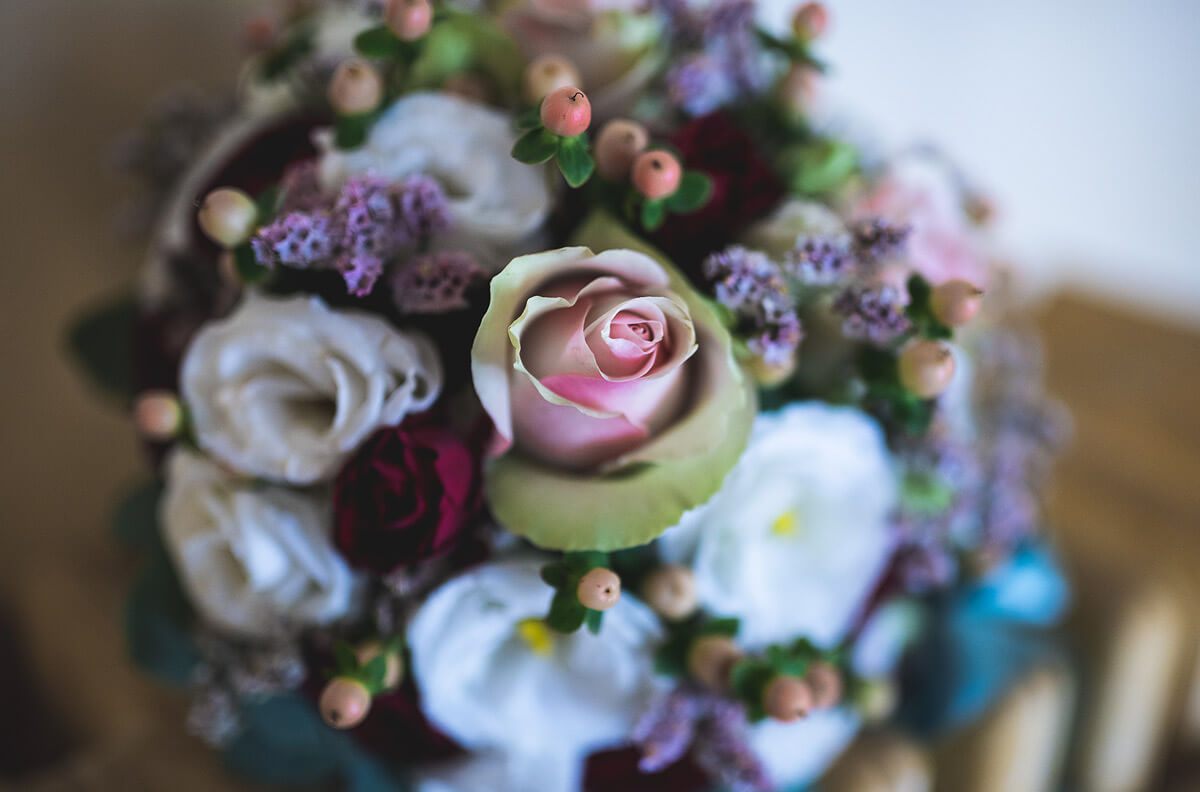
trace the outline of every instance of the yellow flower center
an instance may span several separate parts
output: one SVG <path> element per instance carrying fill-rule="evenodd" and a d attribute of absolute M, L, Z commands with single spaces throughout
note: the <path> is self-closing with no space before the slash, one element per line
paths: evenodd
<path fill-rule="evenodd" d="M 791 536 L 795 534 L 799 527 L 799 520 L 795 510 L 788 510 L 778 517 L 772 524 L 771 529 L 773 534 L 777 536 Z"/>
<path fill-rule="evenodd" d="M 535 655 L 548 656 L 553 652 L 554 638 L 552 632 L 541 618 L 527 618 L 518 623 L 516 629 L 518 635 Z"/>

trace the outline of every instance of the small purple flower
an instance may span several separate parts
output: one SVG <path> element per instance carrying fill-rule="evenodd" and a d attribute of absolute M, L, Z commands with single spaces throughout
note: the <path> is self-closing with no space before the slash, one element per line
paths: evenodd
<path fill-rule="evenodd" d="M 383 262 L 379 257 L 368 255 L 356 255 L 339 257 L 336 266 L 346 282 L 348 293 L 359 297 L 368 295 L 383 272 Z"/>
<path fill-rule="evenodd" d="M 911 328 L 911 323 L 903 312 L 899 292 L 889 285 L 869 288 L 854 285 L 842 292 L 835 300 L 832 306 L 834 312 L 843 316 L 843 335 L 855 340 L 865 340 L 878 345 L 884 345 L 898 338 Z"/>
<path fill-rule="evenodd" d="M 842 239 L 832 236 L 814 236 L 798 241 L 796 247 L 786 255 L 783 267 L 787 273 L 803 284 L 814 286 L 826 286 L 835 284 L 853 272 L 855 262 L 848 244 Z"/>
<path fill-rule="evenodd" d="M 408 177 L 396 187 L 396 194 L 401 223 L 410 240 L 423 240 L 443 231 L 450 225 L 449 209 L 444 191 L 439 183 L 425 174 L 415 174 Z"/>
<path fill-rule="evenodd" d="M 735 89 L 725 64 L 706 54 L 700 53 L 687 56 L 667 73 L 668 96 L 670 103 L 692 116 L 704 115 L 717 109 L 734 97 Z"/>
<path fill-rule="evenodd" d="M 484 276 L 485 272 L 470 254 L 457 251 L 444 251 L 428 255 L 417 256 L 397 271 L 392 280 L 393 295 L 397 307 L 404 313 L 438 313 L 469 307 L 465 295 L 468 288 Z"/>
<path fill-rule="evenodd" d="M 754 354 L 770 365 L 783 365 L 791 359 L 803 336 L 801 324 L 785 282 L 778 266 L 762 253 L 737 246 L 732 246 L 708 257 L 703 264 L 703 274 L 712 281 L 717 301 L 731 310 L 738 318 L 740 334 L 747 338 L 747 345 Z"/>
<path fill-rule="evenodd" d="M 257 232 L 251 241 L 256 260 L 263 265 L 272 268 L 280 264 L 302 269 L 321 266 L 335 253 L 336 245 L 329 218 L 325 213 L 292 212 L 279 218 Z"/>
<path fill-rule="evenodd" d="M 850 230 L 853 237 L 855 250 L 860 260 L 867 261 L 876 261 L 888 258 L 902 252 L 906 244 L 912 227 L 905 225 L 894 225 L 880 218 L 869 218 L 852 223 Z"/>
<path fill-rule="evenodd" d="M 701 702 L 690 688 L 680 687 L 671 691 L 638 720 L 632 735 L 632 741 L 642 753 L 638 766 L 640 771 L 646 773 L 659 772 L 679 760 L 688 750 L 696 733 L 697 722 L 703 710 Z"/>
<path fill-rule="evenodd" d="M 733 792 L 766 792 L 775 788 L 762 763 L 748 743 L 745 709 L 741 703 L 727 699 L 713 699 L 710 713 L 703 723 L 697 738 L 695 756 L 698 764 L 723 787 Z"/>
<path fill-rule="evenodd" d="M 315 212 L 328 207 L 329 197 L 321 188 L 318 176 L 318 162 L 315 158 L 294 163 L 286 168 L 281 179 L 279 187 L 282 198 L 282 212 Z"/>

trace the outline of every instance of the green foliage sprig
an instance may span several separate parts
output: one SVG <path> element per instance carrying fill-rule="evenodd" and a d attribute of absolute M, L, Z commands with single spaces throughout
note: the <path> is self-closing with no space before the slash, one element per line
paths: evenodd
<path fill-rule="evenodd" d="M 603 612 L 587 608 L 578 600 L 578 587 L 583 577 L 593 569 L 610 567 L 608 554 L 599 551 L 565 552 L 561 561 L 551 563 L 541 567 L 542 580 L 556 590 L 546 620 L 547 626 L 559 633 L 573 633 L 585 624 L 592 633 L 598 633 L 602 626 Z"/>

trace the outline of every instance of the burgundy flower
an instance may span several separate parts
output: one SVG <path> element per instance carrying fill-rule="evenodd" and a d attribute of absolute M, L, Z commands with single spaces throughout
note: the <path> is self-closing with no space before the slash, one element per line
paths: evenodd
<path fill-rule="evenodd" d="M 465 442 L 448 429 L 438 425 L 407 422 L 401 426 L 384 429 L 372 436 L 338 474 L 335 490 L 335 543 L 351 565 L 383 573 L 413 562 L 452 550 L 479 504 L 479 459 Z"/>
<path fill-rule="evenodd" d="M 698 211 L 684 215 L 671 214 L 653 240 L 678 265 L 693 276 L 698 275 L 701 263 L 705 256 L 734 242 L 747 227 L 775 207 L 784 196 L 784 188 L 758 153 L 754 141 L 739 128 L 726 113 L 716 112 L 690 121 L 677 131 L 670 142 L 679 152 L 686 169 L 707 173 L 713 180 L 713 193 L 708 203 Z"/>

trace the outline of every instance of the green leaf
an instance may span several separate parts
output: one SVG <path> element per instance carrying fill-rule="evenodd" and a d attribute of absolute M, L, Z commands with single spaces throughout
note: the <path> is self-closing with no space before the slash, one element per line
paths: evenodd
<path fill-rule="evenodd" d="M 270 275 L 271 270 L 257 261 L 252 247 L 248 242 L 235 248 L 233 252 L 236 271 L 243 282 L 251 285 L 263 282 Z"/>
<path fill-rule="evenodd" d="M 158 532 L 157 507 L 162 493 L 162 485 L 157 481 L 149 481 L 140 485 L 122 499 L 115 512 L 112 523 L 114 534 L 121 543 L 134 548 L 151 550 L 160 546 L 160 538 Z"/>
<path fill-rule="evenodd" d="M 515 122 L 518 129 L 530 129 L 536 127 L 541 126 L 540 109 L 536 107 L 527 109 L 516 116 Z"/>
<path fill-rule="evenodd" d="M 580 576 L 598 567 L 607 567 L 609 561 L 607 553 L 600 551 L 592 551 L 571 551 L 563 554 L 564 563 L 570 571 Z"/>
<path fill-rule="evenodd" d="M 653 231 L 658 229 L 664 221 L 666 213 L 663 200 L 647 200 L 643 202 L 640 215 L 641 224 L 646 231 Z"/>
<path fill-rule="evenodd" d="M 578 630 L 584 623 L 588 610 L 579 602 L 575 590 L 558 590 L 552 601 L 546 620 L 547 625 L 552 629 L 561 633 L 572 633 Z"/>
<path fill-rule="evenodd" d="M 377 112 L 352 115 L 341 115 L 337 117 L 335 124 L 335 145 L 341 150 L 351 150 L 361 147 L 367 139 L 371 126 L 377 117 Z"/>
<path fill-rule="evenodd" d="M 725 618 L 715 618 L 710 620 L 704 624 L 700 631 L 700 635 L 720 635 L 732 638 L 735 637 L 740 629 L 740 619 L 727 617 Z"/>
<path fill-rule="evenodd" d="M 712 194 L 713 187 L 711 178 L 706 174 L 694 171 L 687 171 L 683 175 L 678 188 L 675 193 L 665 199 L 667 209 L 674 213 L 685 214 L 698 210 L 707 204 Z"/>
<path fill-rule="evenodd" d="M 360 54 L 366 57 L 373 58 L 390 57 L 397 54 L 402 42 L 385 24 L 366 30 L 358 34 L 354 40 L 354 48 Z"/>
<path fill-rule="evenodd" d="M 539 164 L 548 160 L 558 152 L 560 137 L 540 126 L 529 131 L 517 140 L 513 147 L 511 154 L 514 159 L 527 164 Z"/>
<path fill-rule="evenodd" d="M 283 198 L 279 185 L 271 185 L 261 192 L 255 201 L 257 209 L 257 225 L 262 226 L 268 224 L 276 215 Z"/>
<path fill-rule="evenodd" d="M 363 683 L 372 694 L 377 694 L 383 689 L 387 671 L 387 657 L 381 653 L 372 658 L 367 664 L 360 669 L 358 676 Z"/>
<path fill-rule="evenodd" d="M 588 629 L 592 634 L 599 634 L 602 626 L 604 614 L 603 611 L 593 610 L 589 609 L 586 615 L 585 622 Z"/>
<path fill-rule="evenodd" d="M 591 176 L 595 168 L 595 163 L 589 152 L 586 136 L 581 135 L 574 137 L 561 139 L 558 149 L 556 161 L 559 168 L 567 182 L 572 188 L 577 188 L 583 185 Z"/>
<path fill-rule="evenodd" d="M 335 643 L 334 650 L 334 660 L 336 668 L 338 674 L 351 675 L 359 668 L 357 657 L 352 647 L 346 641 L 340 640 Z"/>
<path fill-rule="evenodd" d="M 415 43 L 420 45 L 420 50 L 413 60 L 408 79 L 409 86 L 413 88 L 437 88 L 449 77 L 471 69 L 475 62 L 476 50 L 473 32 L 461 15 L 437 26 Z"/>
<path fill-rule="evenodd" d="M 267 82 L 276 81 L 314 49 L 313 35 L 310 30 L 305 29 L 292 36 L 263 59 L 259 68 L 259 78 Z"/>
<path fill-rule="evenodd" d="M 730 684 L 734 696 L 746 705 L 747 717 L 752 723 L 761 720 L 766 716 L 763 704 L 763 695 L 766 687 L 777 674 L 771 664 L 759 658 L 747 658 L 735 664 L 730 674 Z"/>
<path fill-rule="evenodd" d="M 858 154 L 856 149 L 848 143 L 831 139 L 820 139 L 792 146 L 785 150 L 781 156 L 779 164 L 793 193 L 803 196 L 819 195 L 836 190 L 852 176 L 858 167 Z"/>
<path fill-rule="evenodd" d="M 569 574 L 568 568 L 564 563 L 556 563 L 547 564 L 543 566 L 540 571 L 542 580 L 548 585 L 556 589 L 560 589 L 567 585 Z"/>
<path fill-rule="evenodd" d="M 200 657 L 190 633 L 193 614 L 166 555 L 162 553 L 155 553 L 129 595 L 124 613 L 126 636 L 131 659 L 134 664 L 159 680 L 171 685 L 185 685 L 191 682 Z"/>
<path fill-rule="evenodd" d="M 941 477 L 933 474 L 918 472 L 909 472 L 903 478 L 900 499 L 902 508 L 906 511 L 923 515 L 935 515 L 943 513 L 953 502 L 955 489 Z"/>
<path fill-rule="evenodd" d="M 123 402 L 127 402 L 133 397 L 134 383 L 133 353 L 137 316 L 137 301 L 132 295 L 123 294 L 89 310 L 71 326 L 68 332 L 68 347 L 73 357 L 94 385 Z"/>

